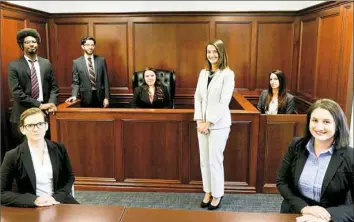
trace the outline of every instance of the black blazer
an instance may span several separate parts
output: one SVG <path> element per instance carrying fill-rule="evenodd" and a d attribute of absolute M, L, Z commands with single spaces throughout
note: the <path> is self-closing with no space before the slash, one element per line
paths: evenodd
<path fill-rule="evenodd" d="M 31 156 L 27 140 L 24 141 L 24 142 L 14 149 L 9 151 L 6 153 L 0 170 L 1 174 L 1 205 L 21 207 L 36 207 L 34 203 L 37 197 L 36 194 L 36 180 L 35 173 Z M 61 203 L 66 203 L 66 200 L 73 199 L 71 192 L 73 184 L 75 180 L 74 174 L 72 170 L 71 163 L 66 150 L 63 144 L 58 143 L 45 139 L 47 146 L 53 170 L 53 188 L 54 194 L 52 195 L 54 199 Z M 12 189 L 13 180 L 15 180 L 17 187 L 17 192 L 13 192 Z"/>
<path fill-rule="evenodd" d="M 72 96 L 77 97 L 80 91 L 80 96 L 82 104 L 90 104 L 92 99 L 92 90 L 91 83 L 89 77 L 88 69 L 84 55 L 72 61 L 73 62 L 72 75 L 73 75 L 72 86 Z M 94 64 L 96 80 L 96 85 L 99 102 L 103 104 L 103 101 L 105 98 L 110 99 L 109 84 L 107 65 L 104 57 L 100 56 L 94 55 Z"/>
<path fill-rule="evenodd" d="M 158 100 L 156 92 L 155 91 L 153 103 L 150 103 L 149 95 L 147 91 L 143 89 L 143 87 L 142 86 L 136 87 L 134 91 L 132 104 L 132 108 L 172 108 L 172 101 L 166 87 L 162 85 L 161 85 L 164 95 L 164 99 L 162 100 Z"/>
<path fill-rule="evenodd" d="M 31 83 L 31 71 L 29 66 L 24 56 L 18 59 L 11 62 L 8 66 L 8 82 L 9 88 L 13 96 L 14 100 L 13 108 L 11 113 L 10 122 L 17 123 L 18 125 L 21 114 L 27 109 L 34 107 L 38 107 L 42 104 L 37 100 L 32 98 L 31 95 L 32 86 Z M 58 104 L 59 89 L 55 80 L 54 75 L 50 61 L 44 58 L 37 56 L 40 68 L 40 72 L 43 94 L 43 103 L 51 103 Z"/>
<path fill-rule="evenodd" d="M 345 205 L 347 196 L 350 190 L 352 197 L 354 201 L 354 193 L 353 184 L 354 180 L 353 165 L 353 148 L 347 147 L 335 148 L 325 175 L 322 186 L 321 199 L 319 203 L 302 196 L 299 190 L 298 185 L 299 180 L 309 153 L 306 148 L 307 140 L 303 138 L 294 138 L 290 144 L 282 162 L 276 181 L 278 190 L 284 199 L 281 211 L 283 213 L 300 213 L 302 208 L 306 206 L 318 205 L 324 207 L 331 215 L 333 221 L 354 221 L 353 204 Z"/>
<path fill-rule="evenodd" d="M 287 103 L 286 107 L 284 107 L 278 110 L 277 114 L 295 114 L 296 112 L 296 106 L 294 98 L 290 93 L 287 93 Z M 266 109 L 265 108 L 266 99 L 268 94 L 268 90 L 263 90 L 259 98 L 258 104 L 257 105 L 257 109 L 262 113 L 260 114 L 265 114 Z"/>

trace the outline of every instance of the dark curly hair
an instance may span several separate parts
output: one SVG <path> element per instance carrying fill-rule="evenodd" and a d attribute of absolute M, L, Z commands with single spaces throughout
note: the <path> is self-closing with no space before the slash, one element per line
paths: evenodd
<path fill-rule="evenodd" d="M 142 88 L 148 92 L 149 94 L 149 87 L 146 82 L 145 79 L 145 75 L 146 71 L 150 71 L 154 72 L 156 77 L 155 86 L 155 92 L 158 99 L 159 100 L 164 100 L 165 96 L 164 92 L 162 88 L 162 86 L 157 75 L 157 74 L 156 70 L 150 67 L 149 67 L 145 69 L 143 75 L 143 83 Z"/>
<path fill-rule="evenodd" d="M 41 38 L 40 35 L 37 31 L 36 29 L 29 28 L 25 28 L 21 30 L 17 33 L 16 39 L 17 37 L 17 42 L 19 46 L 21 49 L 22 50 L 24 49 L 23 45 L 25 37 L 31 36 L 35 38 L 38 44 L 42 43 L 41 42 Z"/>

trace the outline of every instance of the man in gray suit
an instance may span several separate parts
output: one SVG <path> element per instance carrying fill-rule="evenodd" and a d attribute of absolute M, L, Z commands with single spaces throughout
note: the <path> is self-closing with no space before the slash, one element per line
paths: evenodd
<path fill-rule="evenodd" d="M 65 101 L 67 102 L 71 102 L 75 101 L 80 93 L 81 101 L 81 107 L 103 107 L 105 108 L 109 106 L 109 99 L 110 95 L 109 90 L 109 85 L 107 69 L 107 65 L 104 57 L 100 56 L 94 55 L 96 41 L 93 37 L 87 36 L 81 40 L 81 47 L 84 52 L 84 55 L 74 60 L 73 61 L 73 66 L 72 73 L 73 77 L 72 84 L 72 96 Z"/>
<path fill-rule="evenodd" d="M 19 131 L 18 123 L 21 115 L 27 108 L 37 107 L 46 112 L 47 113 L 54 113 L 57 109 L 56 104 L 58 103 L 59 89 L 55 80 L 54 75 L 50 61 L 44 58 L 37 56 L 38 47 L 41 41 L 40 34 L 34 29 L 27 28 L 20 30 L 17 34 L 17 41 L 19 46 L 24 53 L 24 55 L 18 59 L 11 62 L 8 66 L 8 82 L 9 88 L 13 96 L 14 101 L 10 118 L 10 121 L 12 129 L 12 136 L 13 146 L 15 147 L 23 141 L 24 137 Z"/>

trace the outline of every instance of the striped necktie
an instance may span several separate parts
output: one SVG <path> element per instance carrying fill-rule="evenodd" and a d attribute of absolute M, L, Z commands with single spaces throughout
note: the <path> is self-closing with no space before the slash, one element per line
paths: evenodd
<path fill-rule="evenodd" d="M 96 88 L 95 74 L 94 69 L 92 63 L 92 58 L 90 57 L 88 57 L 89 74 L 89 77 L 91 84 L 92 87 Z"/>
<path fill-rule="evenodd" d="M 39 95 L 39 84 L 36 71 L 34 64 L 37 60 L 31 61 L 33 60 L 28 60 L 31 64 L 31 84 L 32 88 L 31 86 L 32 97 L 34 99 L 38 99 Z"/>

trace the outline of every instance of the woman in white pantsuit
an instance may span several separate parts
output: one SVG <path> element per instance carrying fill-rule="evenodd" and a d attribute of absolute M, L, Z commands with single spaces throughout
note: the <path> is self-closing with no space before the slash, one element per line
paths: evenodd
<path fill-rule="evenodd" d="M 229 105 L 233 94 L 234 86 L 234 72 L 228 68 L 228 57 L 224 43 L 220 40 L 216 40 L 215 42 L 211 42 L 206 45 L 206 67 L 200 73 L 194 97 L 195 102 L 194 119 L 197 123 L 198 140 L 199 144 L 200 159 L 203 187 L 205 194 L 203 201 L 201 203 L 202 208 L 208 207 L 209 211 L 219 208 L 221 200 L 224 194 L 224 181 L 223 154 L 230 131 L 231 121 L 231 114 L 229 109 Z"/>

